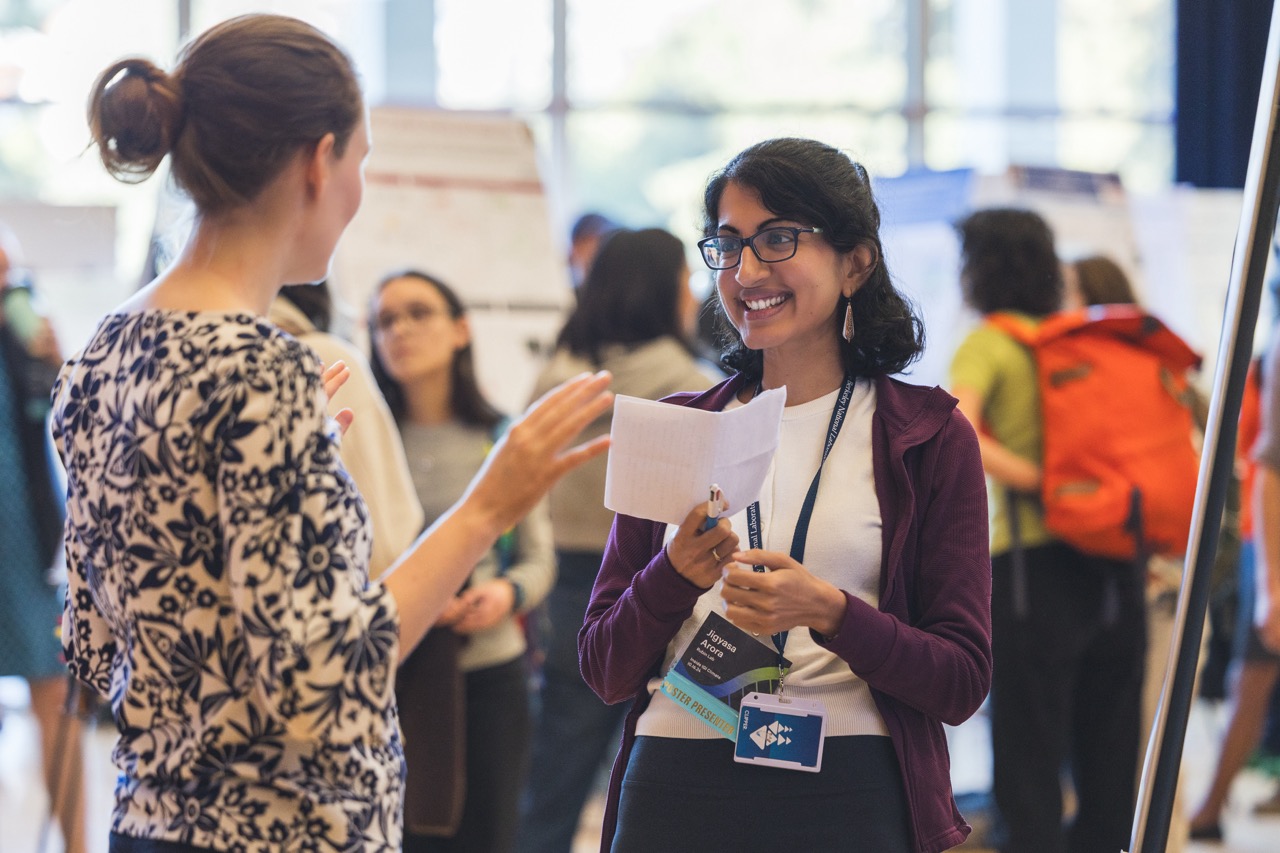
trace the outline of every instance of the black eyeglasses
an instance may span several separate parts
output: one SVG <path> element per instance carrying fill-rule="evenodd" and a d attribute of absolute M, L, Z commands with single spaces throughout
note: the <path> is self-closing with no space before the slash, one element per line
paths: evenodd
<path fill-rule="evenodd" d="M 750 247 L 760 261 L 766 263 L 776 263 L 790 259 L 797 253 L 800 233 L 822 234 L 821 229 L 781 226 L 764 228 L 752 236 L 746 238 L 730 235 L 718 235 L 701 240 L 697 244 L 708 267 L 714 270 L 732 269 L 739 265 L 744 247 Z"/>

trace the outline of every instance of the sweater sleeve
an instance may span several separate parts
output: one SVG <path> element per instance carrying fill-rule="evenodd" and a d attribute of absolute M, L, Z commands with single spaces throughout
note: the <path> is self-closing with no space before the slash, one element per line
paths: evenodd
<path fill-rule="evenodd" d="M 585 681 L 607 703 L 614 704 L 631 699 L 641 691 L 680 627 L 692 614 L 697 598 L 705 591 L 684 578 L 672 566 L 663 547 L 654 547 L 666 526 L 619 514 L 615 520 L 578 639 L 581 671 Z"/>
<path fill-rule="evenodd" d="M 367 583 L 368 538 L 367 513 L 358 493 L 339 464 L 335 443 L 327 432 L 319 366 L 295 347 L 268 339 L 256 366 L 232 372 L 209 401 L 217 432 L 217 498 L 232 605 L 243 628 L 250 674 L 268 707 L 294 737 L 341 743 L 368 734 L 371 720 L 380 718 L 392 701 L 398 647 L 398 612 L 392 595 L 380 585 Z"/>
<path fill-rule="evenodd" d="M 814 639 L 845 660 L 871 687 L 950 725 L 959 725 L 978 709 L 990 689 L 992 664 L 990 607 L 991 573 L 985 484 L 974 429 L 957 409 L 941 431 L 927 494 L 916 494 L 916 558 L 911 625 L 846 593 L 846 612 L 838 634 L 827 641 L 814 633 Z"/>

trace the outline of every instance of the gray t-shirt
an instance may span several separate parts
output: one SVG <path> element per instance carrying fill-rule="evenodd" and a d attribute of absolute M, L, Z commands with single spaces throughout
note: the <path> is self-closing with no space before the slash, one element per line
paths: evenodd
<path fill-rule="evenodd" d="M 400 430 L 413 480 L 429 527 L 461 497 L 494 443 L 491 432 L 485 427 L 450 422 L 436 425 L 401 423 Z M 525 595 L 520 612 L 526 612 L 539 604 L 549 592 L 555 577 L 555 561 L 548 508 L 544 500 L 516 526 L 513 559 L 503 576 L 519 584 Z M 463 671 L 472 671 L 505 663 L 523 654 L 525 647 L 524 633 L 513 616 L 487 630 L 471 635 L 461 652 L 460 667 Z M 501 570 L 497 552 L 491 549 L 473 570 L 470 583 L 480 583 L 498 576 Z"/>

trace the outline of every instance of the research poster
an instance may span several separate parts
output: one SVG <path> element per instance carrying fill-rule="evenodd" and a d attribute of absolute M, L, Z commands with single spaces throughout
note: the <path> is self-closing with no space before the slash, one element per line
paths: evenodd
<path fill-rule="evenodd" d="M 390 271 L 413 268 L 440 278 L 458 292 L 469 307 L 479 383 L 498 406 L 513 413 L 524 409 L 537 372 L 573 298 L 561 238 L 553 233 L 531 133 L 524 121 L 512 116 L 386 107 L 371 110 L 372 151 L 365 169 L 366 187 L 362 207 L 341 240 L 332 270 L 336 294 L 363 318 L 377 282 Z M 363 321 L 357 325 L 363 343 Z"/>
<path fill-rule="evenodd" d="M 921 359 L 909 369 L 908 379 L 923 384 L 947 385 L 950 357 L 978 316 L 964 305 L 960 288 L 960 246 L 953 224 L 973 210 L 991 207 L 1028 208 L 1040 213 L 1053 228 L 1058 255 L 1069 262 L 1095 253 L 1110 256 L 1127 271 L 1144 306 L 1189 342 L 1205 359 L 1198 384 L 1207 389 L 1214 371 L 1241 197 L 1238 191 L 1174 187 L 1155 193 L 1127 193 L 1116 176 L 1060 169 L 1015 167 L 996 175 L 977 175 L 971 170 L 912 173 L 875 182 L 875 190 L 882 209 L 882 241 L 894 282 L 915 302 L 926 322 L 926 349 Z M 1264 298 L 1263 317 L 1269 319 L 1269 298 Z"/>

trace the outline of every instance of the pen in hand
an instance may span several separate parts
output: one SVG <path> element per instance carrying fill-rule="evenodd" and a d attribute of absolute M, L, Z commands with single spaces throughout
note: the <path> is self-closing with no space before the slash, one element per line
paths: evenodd
<path fill-rule="evenodd" d="M 720 489 L 717 485 L 712 484 L 709 489 L 709 496 L 707 504 L 707 518 L 703 526 L 703 532 L 710 530 L 715 527 L 718 521 L 719 517 L 725 506 L 723 495 Z"/>

